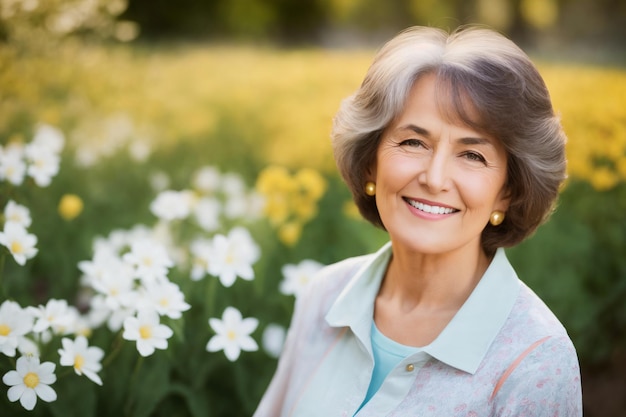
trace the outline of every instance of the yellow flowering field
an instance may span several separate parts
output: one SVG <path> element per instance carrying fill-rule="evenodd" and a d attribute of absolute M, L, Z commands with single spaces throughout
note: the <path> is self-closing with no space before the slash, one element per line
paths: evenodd
<path fill-rule="evenodd" d="M 542 67 L 543 73 L 552 95 L 555 107 L 561 114 L 563 124 L 569 139 L 567 150 L 570 176 L 589 181 L 598 190 L 610 189 L 620 181 L 626 180 L 626 70 L 617 68 L 606 68 L 576 65 L 551 65 Z"/>
<path fill-rule="evenodd" d="M 17 53 L 4 52 L 0 83 L 5 99 L 0 102 L 0 124 L 5 125 L 18 113 L 28 111 L 37 120 L 55 124 L 69 120 L 82 122 L 80 142 L 90 141 L 92 147 L 103 146 L 97 142 L 111 140 L 94 125 L 83 126 L 88 119 L 124 114 L 145 131 L 150 141 L 167 147 L 185 139 L 211 136 L 226 112 L 267 162 L 293 168 L 305 166 L 328 172 L 334 169 L 328 136 L 333 115 L 341 99 L 357 88 L 374 54 L 374 50 L 282 50 L 260 47 L 189 45 L 160 48 L 87 48 L 77 45 L 62 50 L 54 56 L 21 60 Z M 568 149 L 570 176 L 587 180 L 598 190 L 609 189 L 626 178 L 626 69 L 538 62 L 569 137 Z"/>

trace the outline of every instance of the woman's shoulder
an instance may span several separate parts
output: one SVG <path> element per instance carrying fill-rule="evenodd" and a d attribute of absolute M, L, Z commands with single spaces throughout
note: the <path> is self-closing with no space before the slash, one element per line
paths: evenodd
<path fill-rule="evenodd" d="M 528 338 L 535 339 L 547 336 L 567 336 L 567 331 L 561 322 L 553 312 L 539 296 L 530 288 L 525 284 L 521 282 L 521 289 L 518 297 L 509 317 L 509 326 L 515 328 L 510 331 L 520 334 L 521 328 L 525 329 L 521 334 L 528 334 Z"/>
<path fill-rule="evenodd" d="M 527 286 L 522 283 L 520 292 L 507 320 L 496 338 L 492 347 L 491 354 L 497 356 L 502 363 L 518 363 L 522 368 L 532 362 L 524 358 L 532 357 L 541 351 L 540 359 L 557 365 L 562 362 L 577 363 L 577 355 L 571 339 L 562 323 L 538 295 Z"/>
<path fill-rule="evenodd" d="M 555 363 L 562 361 L 577 361 L 575 349 L 566 329 L 557 317 L 536 293 L 522 282 L 520 291 L 508 317 L 495 339 L 487 356 L 502 364 L 518 362 L 521 366 L 529 364 L 528 360 L 521 361 L 521 357 L 532 356 L 531 353 L 543 352 L 541 357 L 546 360 Z M 494 361 L 485 361 L 490 364 Z"/>

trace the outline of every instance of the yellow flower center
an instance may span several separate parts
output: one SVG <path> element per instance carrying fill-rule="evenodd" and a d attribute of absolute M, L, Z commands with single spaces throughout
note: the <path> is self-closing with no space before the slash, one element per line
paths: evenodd
<path fill-rule="evenodd" d="M 11 243 L 11 252 L 14 254 L 18 254 L 22 253 L 24 249 L 21 243 L 17 241 L 15 241 Z"/>
<path fill-rule="evenodd" d="M 6 336 L 10 334 L 11 330 L 11 329 L 8 325 L 4 324 L 0 324 L 0 336 Z"/>
<path fill-rule="evenodd" d="M 139 328 L 140 337 L 143 339 L 147 339 L 151 338 L 152 334 L 152 330 L 150 326 L 144 325 Z"/>
<path fill-rule="evenodd" d="M 166 298 L 164 297 L 159 300 L 159 304 L 163 307 L 165 307 L 169 306 L 169 300 Z"/>
<path fill-rule="evenodd" d="M 153 262 L 152 258 L 148 257 L 144 257 L 142 261 L 144 266 L 149 267 L 151 267 L 153 263 Z"/>
<path fill-rule="evenodd" d="M 226 257 L 225 262 L 230 265 L 234 263 L 235 259 L 235 258 L 231 251 L 229 251 Z"/>
<path fill-rule="evenodd" d="M 227 332 L 227 335 L 226 335 L 229 340 L 231 340 L 231 341 L 236 339 L 236 332 L 231 330 Z"/>
<path fill-rule="evenodd" d="M 34 388 L 39 385 L 39 378 L 37 374 L 32 372 L 29 372 L 24 376 L 23 381 L 25 385 L 29 388 Z"/>
<path fill-rule="evenodd" d="M 84 364 L 85 360 L 83 356 L 81 355 L 76 355 L 75 357 L 74 364 L 74 368 L 78 370 L 81 370 Z"/>

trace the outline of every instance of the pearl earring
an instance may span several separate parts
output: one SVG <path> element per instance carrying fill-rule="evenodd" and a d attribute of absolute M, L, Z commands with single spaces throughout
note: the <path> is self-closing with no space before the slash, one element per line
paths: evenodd
<path fill-rule="evenodd" d="M 497 210 L 496 210 L 491 213 L 489 221 L 491 225 L 496 226 L 500 225 L 504 220 L 505 217 L 505 213 L 501 211 Z"/>
<path fill-rule="evenodd" d="M 365 185 L 365 193 L 369 196 L 374 196 L 376 193 L 376 185 L 374 182 L 368 181 Z"/>

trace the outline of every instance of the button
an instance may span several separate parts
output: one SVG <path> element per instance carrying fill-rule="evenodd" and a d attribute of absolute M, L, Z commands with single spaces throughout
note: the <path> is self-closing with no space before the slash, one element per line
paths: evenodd
<path fill-rule="evenodd" d="M 407 372 L 411 372 L 414 371 L 415 368 L 413 364 L 408 364 L 405 369 L 406 369 Z"/>

